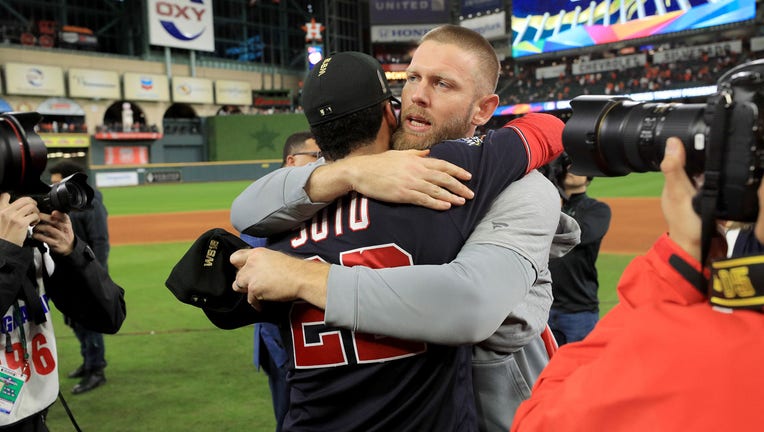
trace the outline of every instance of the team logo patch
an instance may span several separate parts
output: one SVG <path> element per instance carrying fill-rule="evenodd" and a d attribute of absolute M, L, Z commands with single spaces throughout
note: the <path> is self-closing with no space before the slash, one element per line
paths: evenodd
<path fill-rule="evenodd" d="M 461 138 L 457 141 L 465 142 L 464 143 L 471 146 L 479 146 L 483 144 L 483 137 L 473 136 L 474 137 L 465 138 Z"/>

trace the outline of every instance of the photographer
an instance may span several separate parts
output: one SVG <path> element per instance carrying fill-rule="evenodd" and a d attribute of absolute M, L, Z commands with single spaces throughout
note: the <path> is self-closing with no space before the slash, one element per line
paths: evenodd
<path fill-rule="evenodd" d="M 670 231 L 659 239 L 645 256 L 637 257 L 625 270 L 618 287 L 620 302 L 595 327 L 583 341 L 561 347 L 542 374 L 533 389 L 531 398 L 522 404 L 516 414 L 511 431 L 617 430 L 622 431 L 676 431 L 761 430 L 760 410 L 764 386 L 764 315 L 758 302 L 758 310 L 731 309 L 710 306 L 705 278 L 709 276 L 701 266 L 701 220 L 693 209 L 692 200 L 697 191 L 685 173 L 685 149 L 679 139 L 671 138 L 666 142 L 665 155 L 660 167 L 665 177 L 661 206 Z M 764 241 L 764 185 L 758 189 L 759 213 L 754 234 L 759 243 Z M 709 258 L 724 258 L 723 247 L 710 252 Z M 746 282 L 755 288 L 755 279 L 747 274 L 736 283 Z M 754 263 L 750 263 L 751 276 L 756 271 Z"/>
<path fill-rule="evenodd" d="M 599 284 L 596 263 L 601 243 L 609 228 L 611 217 L 611 209 L 607 204 L 589 196 L 586 191 L 593 178 L 570 173 L 571 159 L 565 152 L 546 167 L 549 177 L 558 188 L 562 199 L 562 211 L 573 218 L 581 228 L 580 242 L 564 256 L 551 258 L 549 264 L 552 280 L 553 301 L 549 316 L 549 325 L 558 344 L 562 345 L 581 340 L 592 330 L 599 318 L 599 303 L 598 294 Z"/>
<path fill-rule="evenodd" d="M 118 331 L 125 317 L 124 290 L 112 281 L 91 250 L 83 241 L 75 237 L 69 216 L 57 210 L 47 214 L 39 212 L 37 202 L 29 197 L 21 197 L 11 202 L 11 194 L 4 192 L 0 194 L 0 310 L 5 311 L 2 328 L 5 354 L 0 356 L 0 380 L 3 384 L 0 396 L 0 430 L 29 431 L 46 431 L 45 418 L 48 407 L 56 400 L 59 390 L 56 342 L 50 317 L 49 299 L 64 313 L 92 330 L 112 334 Z"/>
<path fill-rule="evenodd" d="M 105 347 L 103 335 L 99 332 L 93 331 L 68 317 L 64 317 L 64 322 L 71 327 L 80 343 L 80 353 L 83 359 L 82 364 L 68 374 L 68 378 L 79 378 L 80 382 L 72 388 L 72 394 L 82 394 L 105 384 L 106 380 L 104 369 L 107 365 L 105 354 Z M 108 271 L 108 257 L 110 249 L 108 227 L 108 213 L 103 201 L 103 197 L 100 191 L 94 188 L 94 196 L 91 204 L 88 208 L 72 211 L 69 215 L 75 235 L 86 243 L 93 251 L 99 263 Z M 76 173 L 85 173 L 85 168 L 77 163 L 66 159 L 57 163 L 50 168 L 51 183 L 59 183 L 64 179 Z"/>

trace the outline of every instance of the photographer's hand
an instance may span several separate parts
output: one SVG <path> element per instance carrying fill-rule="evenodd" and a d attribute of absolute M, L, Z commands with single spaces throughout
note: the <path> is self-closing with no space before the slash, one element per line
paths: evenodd
<path fill-rule="evenodd" d="M 40 220 L 39 213 L 36 202 L 32 198 L 24 197 L 18 199 L 10 204 L 10 194 L 3 192 L 0 196 L 0 238 L 4 239 L 19 246 L 23 246 L 24 241 L 27 236 L 29 227 L 37 224 Z"/>
<path fill-rule="evenodd" d="M 686 156 L 684 147 L 680 139 L 671 136 L 666 143 L 664 157 L 660 167 L 664 175 L 665 181 L 661 199 L 661 205 L 671 239 L 679 246 L 696 259 L 700 261 L 701 249 L 701 220 L 698 214 L 693 210 L 692 201 L 697 191 L 684 170 Z"/>
<path fill-rule="evenodd" d="M 754 231 L 756 237 L 760 243 L 764 243 L 764 181 L 762 181 L 758 190 L 758 194 L 759 210 L 758 217 L 755 226 Z"/>
<path fill-rule="evenodd" d="M 70 255 L 74 247 L 75 235 L 68 215 L 59 211 L 54 210 L 51 215 L 40 213 L 40 223 L 35 226 L 33 233 L 34 238 L 47 244 L 54 253 L 64 256 Z"/>

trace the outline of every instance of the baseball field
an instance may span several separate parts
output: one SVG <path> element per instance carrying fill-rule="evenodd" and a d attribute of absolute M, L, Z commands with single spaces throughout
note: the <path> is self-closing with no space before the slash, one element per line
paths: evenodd
<path fill-rule="evenodd" d="M 209 228 L 220 227 L 231 230 L 228 209 L 233 198 L 247 186 L 248 182 L 221 182 L 217 183 L 174 184 L 102 189 L 109 214 L 109 226 L 112 248 L 109 261 L 112 277 L 126 290 L 127 318 L 119 334 L 106 337 L 107 385 L 76 397 L 69 392 L 76 382 L 65 375 L 80 364 L 79 343 L 56 312 L 54 316 L 59 347 L 59 371 L 62 393 L 83 431 L 272 431 L 274 426 L 266 377 L 252 366 L 252 327 L 231 331 L 220 331 L 210 324 L 199 310 L 178 302 L 163 284 L 172 267 L 197 236 Z M 665 227 L 658 200 L 663 178 L 658 172 L 611 179 L 595 179 L 589 194 L 608 202 L 613 212 L 611 227 L 604 241 L 598 265 L 601 287 L 600 291 L 603 313 L 616 304 L 615 286 L 620 273 L 634 255 L 645 252 Z M 51 409 L 49 424 L 57 432 L 75 430 L 61 403 L 57 402 Z"/>

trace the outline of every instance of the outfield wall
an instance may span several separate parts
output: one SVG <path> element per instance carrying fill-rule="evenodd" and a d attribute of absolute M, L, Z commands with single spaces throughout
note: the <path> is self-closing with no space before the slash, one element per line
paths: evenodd
<path fill-rule="evenodd" d="M 234 115 L 210 117 L 206 119 L 206 129 L 209 152 L 208 161 L 225 161 L 271 159 L 281 159 L 284 144 L 290 135 L 299 131 L 310 130 L 306 117 L 301 112 L 292 114 L 248 115 Z"/>
<path fill-rule="evenodd" d="M 247 180 L 254 180 L 280 167 L 282 159 L 271 159 L 269 160 L 261 160 L 218 162 L 184 163 L 176 163 L 114 166 L 110 165 L 94 165 L 90 167 L 90 176 L 91 182 L 100 188 L 105 187 L 132 186 L 145 184 L 195 182 L 209 182 Z"/>

